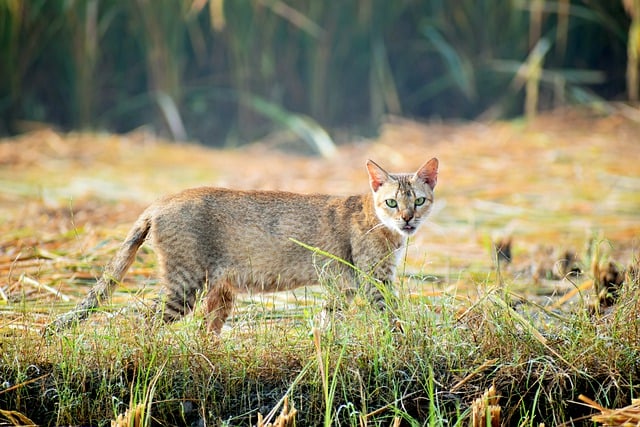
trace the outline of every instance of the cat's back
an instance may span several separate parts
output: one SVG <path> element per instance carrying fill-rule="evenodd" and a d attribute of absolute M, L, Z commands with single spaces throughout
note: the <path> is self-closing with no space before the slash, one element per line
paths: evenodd
<path fill-rule="evenodd" d="M 242 241 L 296 238 L 312 244 L 324 243 L 323 240 L 339 238 L 341 234 L 348 233 L 349 222 L 355 211 L 362 208 L 358 196 L 344 197 L 319 194 L 301 194 L 282 191 L 244 191 L 213 187 L 200 187 L 183 191 L 160 199 L 149 208 L 155 234 L 159 235 L 179 233 L 185 236 L 191 235 L 205 237 L 219 236 L 229 242 Z"/>
<path fill-rule="evenodd" d="M 303 194 L 281 191 L 237 190 L 215 187 L 199 187 L 181 191 L 181 192 L 166 196 L 155 202 L 150 208 L 155 216 L 171 217 L 177 214 L 181 214 L 183 220 L 189 219 L 196 220 L 200 215 L 207 218 L 226 217 L 232 217 L 237 221 L 241 221 L 243 217 L 248 218 L 265 217 L 281 215 L 316 213 L 332 201 L 339 200 L 337 196 L 318 194 Z"/>

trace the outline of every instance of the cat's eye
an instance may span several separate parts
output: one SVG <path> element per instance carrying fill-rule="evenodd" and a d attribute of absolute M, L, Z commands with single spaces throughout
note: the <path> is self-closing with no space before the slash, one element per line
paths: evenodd
<path fill-rule="evenodd" d="M 420 206 L 424 204 L 426 200 L 425 197 L 417 197 L 414 202 L 415 206 Z"/>
<path fill-rule="evenodd" d="M 392 208 L 396 208 L 398 205 L 396 200 L 392 199 L 388 199 L 385 201 L 388 207 Z"/>

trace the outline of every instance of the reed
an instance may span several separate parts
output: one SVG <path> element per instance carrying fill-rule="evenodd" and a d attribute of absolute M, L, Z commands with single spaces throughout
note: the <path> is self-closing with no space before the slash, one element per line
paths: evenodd
<path fill-rule="evenodd" d="M 0 5 L 0 54 L 4 64 L 0 71 L 0 134 L 20 132 L 44 121 L 66 128 L 88 128 L 127 131 L 146 124 L 176 140 L 193 139 L 213 145 L 244 143 L 282 128 L 297 117 L 309 117 L 331 135 L 340 128 L 375 131 L 388 114 L 447 118 L 508 117 L 568 103 L 591 103 L 627 92 L 631 100 L 637 91 L 636 13 L 627 1 L 632 26 L 621 2 L 594 2 L 527 0 L 464 0 L 460 2 L 352 0 L 344 2 L 318 2 L 309 0 L 171 1 L 136 0 L 131 2 L 84 0 L 66 2 L 4 0 Z M 258 100 L 292 116 L 291 120 L 275 119 L 245 100 Z M 543 57 L 533 47 L 547 44 Z"/>

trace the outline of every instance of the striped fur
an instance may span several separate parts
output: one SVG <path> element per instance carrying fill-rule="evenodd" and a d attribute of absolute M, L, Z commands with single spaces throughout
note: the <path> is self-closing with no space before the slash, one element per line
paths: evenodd
<path fill-rule="evenodd" d="M 338 283 L 345 294 L 352 294 L 359 285 L 357 273 L 343 264 L 318 255 L 296 243 L 292 239 L 320 249 L 347 261 L 385 286 L 390 286 L 394 279 L 399 250 L 427 216 L 433 203 L 433 190 L 436 185 L 438 162 L 433 159 L 426 163 L 414 174 L 389 174 L 372 161 L 366 163 L 372 192 L 364 195 L 344 197 L 325 195 L 306 195 L 274 191 L 240 191 L 209 187 L 195 188 L 160 199 L 145 210 L 136 222 L 122 245 L 86 298 L 71 312 L 61 316 L 48 326 L 48 332 L 63 330 L 73 322 L 84 319 L 103 302 L 107 300 L 132 263 L 139 248 L 146 240 L 150 241 L 158 257 L 162 290 L 155 309 L 166 322 L 177 320 L 193 309 L 198 293 L 207 289 L 206 307 L 209 331 L 219 332 L 230 313 L 236 293 L 281 291 L 318 283 L 319 271 L 330 275 Z M 383 296 L 378 286 L 370 286 L 371 301 L 382 305 Z"/>

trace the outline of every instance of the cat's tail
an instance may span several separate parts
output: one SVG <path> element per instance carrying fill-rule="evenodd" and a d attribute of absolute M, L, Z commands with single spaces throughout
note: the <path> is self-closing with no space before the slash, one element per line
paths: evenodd
<path fill-rule="evenodd" d="M 151 228 L 151 216 L 148 210 L 138 218 L 138 219 L 129 232 L 125 240 L 113 258 L 107 265 L 102 275 L 86 297 L 71 311 L 60 316 L 46 326 L 45 335 L 49 335 L 67 328 L 74 323 L 85 319 L 104 301 L 110 297 L 115 287 L 121 282 L 134 260 L 137 252 L 146 239 Z"/>

